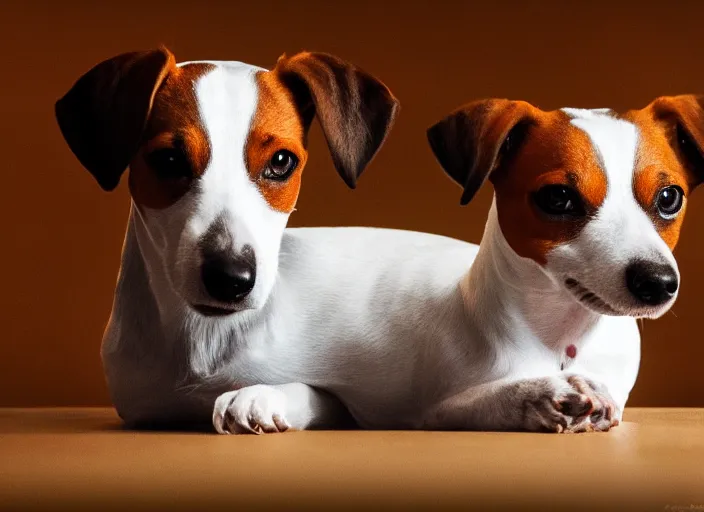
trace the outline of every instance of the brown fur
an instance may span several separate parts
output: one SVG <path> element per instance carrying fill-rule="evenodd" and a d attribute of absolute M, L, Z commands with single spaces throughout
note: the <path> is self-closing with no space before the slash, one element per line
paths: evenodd
<path fill-rule="evenodd" d="M 659 215 L 655 206 L 655 201 L 660 190 L 666 186 L 677 185 L 683 189 L 686 197 L 700 181 L 700 173 L 704 169 L 698 169 L 697 163 L 689 161 L 687 155 L 681 154 L 677 138 L 677 124 L 682 123 L 700 152 L 704 139 L 699 134 L 704 121 L 699 105 L 693 96 L 659 97 L 645 108 L 627 112 L 621 117 L 637 125 L 639 132 L 639 143 L 634 180 L 634 195 L 639 204 L 652 220 L 662 238 L 672 250 L 678 241 L 687 203 L 686 198 L 679 213 L 673 220 L 665 220 Z"/>
<path fill-rule="evenodd" d="M 99 63 L 81 77 L 55 105 L 55 112 L 59 126 L 69 146 L 83 166 L 93 175 L 103 189 L 112 190 L 118 185 L 121 176 L 141 144 L 143 131 L 150 114 L 157 92 L 165 78 L 175 65 L 174 56 L 164 47 L 155 50 L 125 53 Z"/>
<path fill-rule="evenodd" d="M 274 70 L 280 81 L 290 90 L 299 110 L 304 128 L 308 128 L 313 116 L 317 117 L 328 145 L 336 169 L 349 188 L 355 188 L 358 179 L 377 153 L 390 131 L 399 108 L 398 102 L 388 88 L 374 77 L 353 65 L 329 54 L 314 52 L 301 52 L 291 57 L 281 56 Z"/>
<path fill-rule="evenodd" d="M 508 242 L 517 254 L 545 265 L 546 255 L 552 248 L 569 240 L 578 233 L 585 219 L 558 221 L 549 219 L 534 205 L 532 194 L 547 184 L 564 184 L 576 189 L 583 196 L 588 214 L 600 206 L 606 195 L 606 178 L 598 163 L 587 135 L 571 125 L 569 117 L 561 111 L 545 112 L 525 102 L 502 100 L 488 100 L 471 103 L 459 109 L 429 130 L 428 138 L 438 159 L 450 176 L 464 186 L 463 203 L 469 201 L 487 178 L 495 187 L 499 223 Z M 508 136 L 512 142 L 508 149 L 505 144 Z"/>
<path fill-rule="evenodd" d="M 306 128 L 302 117 L 295 104 L 292 92 L 280 81 L 277 72 L 258 72 L 256 79 L 259 90 L 257 109 L 251 127 L 245 150 L 247 166 L 250 179 L 254 182 L 265 199 L 273 209 L 289 214 L 294 208 L 299 194 L 302 172 L 307 159 L 305 144 Z M 284 149 L 292 152 L 299 160 L 298 166 L 286 181 L 276 181 L 262 177 L 262 173 L 266 168 L 269 161 L 276 152 Z"/>
<path fill-rule="evenodd" d="M 207 134 L 200 118 L 193 82 L 214 68 L 209 64 L 189 64 L 182 67 L 173 66 L 155 96 L 149 120 L 145 129 L 143 138 L 144 142 L 130 165 L 129 185 L 132 196 L 137 205 L 157 209 L 163 209 L 173 204 L 185 194 L 193 183 L 193 179 L 165 180 L 159 179 L 154 171 L 145 163 L 145 156 L 156 150 L 173 146 L 177 139 L 185 151 L 195 178 L 205 172 L 210 159 L 210 147 Z"/>
<path fill-rule="evenodd" d="M 606 176 L 600 167 L 588 136 L 583 132 L 570 124 L 568 116 L 559 111 L 538 114 L 525 142 L 516 157 L 491 178 L 495 188 L 499 222 L 506 239 L 517 254 L 534 260 L 541 265 L 545 264 L 548 252 L 575 237 L 589 217 L 572 220 L 554 220 L 547 217 L 533 202 L 532 194 L 545 185 L 558 184 L 568 185 L 577 190 L 583 199 L 587 215 L 595 213 L 606 197 L 607 185 Z"/>
<path fill-rule="evenodd" d="M 303 169 L 307 160 L 307 133 L 314 116 L 317 116 L 337 170 L 349 187 L 354 188 L 360 175 L 376 154 L 389 132 L 398 109 L 398 103 L 386 86 L 360 69 L 333 56 L 324 53 L 302 52 L 291 57 L 281 56 L 273 71 L 257 73 L 256 79 L 259 90 L 257 109 L 252 124 L 245 151 L 249 176 L 272 208 L 285 213 L 293 212 L 299 193 Z M 299 163 L 292 175 L 284 181 L 267 180 L 262 174 L 274 153 L 284 148 L 297 156 Z"/>

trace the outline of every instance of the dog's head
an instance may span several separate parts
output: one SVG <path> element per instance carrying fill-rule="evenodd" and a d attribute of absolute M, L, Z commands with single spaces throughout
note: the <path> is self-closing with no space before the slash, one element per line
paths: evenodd
<path fill-rule="evenodd" d="M 601 314 L 656 318 L 666 312 L 676 299 L 680 275 L 672 251 L 678 240 L 688 195 L 704 178 L 704 98 L 692 96 L 659 97 L 644 109 L 617 114 L 607 109 L 590 110 L 568 109 L 545 112 L 525 102 L 496 99 L 476 102 L 465 105 L 429 129 L 428 138 L 434 154 L 448 175 L 463 187 L 462 205 L 468 203 L 487 178 L 493 183 L 499 226 L 506 240 L 516 254 L 534 261 L 560 286 L 564 286 L 578 302 Z"/>
<path fill-rule="evenodd" d="M 204 315 L 220 315 L 263 306 L 271 290 L 277 273 L 279 246 L 287 220 L 296 203 L 307 156 L 307 134 L 313 118 L 317 116 L 339 174 L 350 188 L 379 149 L 391 127 L 399 104 L 382 82 L 350 64 L 328 54 L 303 52 L 290 57 L 282 56 L 271 71 L 236 62 L 193 62 L 177 64 L 171 52 L 163 48 L 151 51 L 124 54 L 100 63 L 80 78 L 55 107 L 59 126 L 72 151 L 105 191 L 114 189 L 129 166 L 129 188 L 137 215 L 142 218 L 171 287 L 187 304 Z"/>

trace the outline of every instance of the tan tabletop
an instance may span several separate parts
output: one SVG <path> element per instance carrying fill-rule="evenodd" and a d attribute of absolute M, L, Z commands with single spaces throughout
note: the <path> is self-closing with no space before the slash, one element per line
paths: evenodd
<path fill-rule="evenodd" d="M 123 430 L 112 409 L 58 409 L 0 409 L 0 508 L 6 510 L 206 510 L 276 509 L 283 511 L 298 508 L 323 510 L 421 508 L 432 510 L 451 508 L 474 510 L 704 510 L 704 409 L 627 409 L 624 423 L 610 433 L 569 435 L 505 433 L 349 431 L 337 432 L 295 432 L 265 436 L 228 436 L 191 432 L 134 432 Z"/>

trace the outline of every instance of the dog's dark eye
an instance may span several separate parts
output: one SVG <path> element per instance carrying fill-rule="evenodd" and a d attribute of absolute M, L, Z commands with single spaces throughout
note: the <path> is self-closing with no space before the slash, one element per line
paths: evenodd
<path fill-rule="evenodd" d="M 674 218 L 683 206 L 684 192 L 679 186 L 673 185 L 661 189 L 656 199 L 656 206 L 661 217 L 668 219 Z"/>
<path fill-rule="evenodd" d="M 536 205 L 545 213 L 552 216 L 568 216 L 575 217 L 585 215 L 583 203 L 579 194 L 573 189 L 567 186 L 566 185 L 548 185 L 541 188 L 533 194 L 533 199 Z"/>
<path fill-rule="evenodd" d="M 272 157 L 263 173 L 264 178 L 280 181 L 286 180 L 296 168 L 299 162 L 297 157 L 292 152 L 285 150 L 278 150 Z"/>
<path fill-rule="evenodd" d="M 161 148 L 150 153 L 145 157 L 145 161 L 156 173 L 159 179 L 166 180 L 175 180 L 185 178 L 191 178 L 193 174 L 188 158 L 182 150 L 178 148 Z"/>

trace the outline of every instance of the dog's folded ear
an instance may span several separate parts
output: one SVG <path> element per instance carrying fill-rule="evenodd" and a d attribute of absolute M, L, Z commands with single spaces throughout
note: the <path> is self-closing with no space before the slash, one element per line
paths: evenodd
<path fill-rule="evenodd" d="M 529 127 L 535 120 L 536 108 L 525 102 L 502 99 L 488 99 L 470 103 L 458 109 L 428 129 L 427 138 L 434 155 L 447 174 L 464 189 L 460 204 L 465 205 L 471 200 L 489 176 L 518 150 Z"/>
<path fill-rule="evenodd" d="M 351 64 L 331 55 L 323 53 L 302 52 L 291 57 L 283 56 L 278 60 L 275 70 L 283 83 L 291 90 L 299 107 L 306 129 L 310 126 L 313 116 L 317 115 L 337 170 L 349 188 L 355 188 L 357 180 L 378 151 L 390 131 L 399 107 L 398 101 L 384 84 L 374 77 Z"/>
<path fill-rule="evenodd" d="M 689 171 L 692 178 L 691 187 L 697 186 L 704 181 L 704 96 L 690 95 L 680 95 L 676 96 L 665 96 L 655 99 L 649 106 L 656 120 L 667 123 L 670 130 L 670 139 L 681 162 Z"/>
<path fill-rule="evenodd" d="M 104 190 L 112 190 L 118 185 L 121 176 L 136 152 L 151 109 L 155 93 L 168 73 L 175 65 L 174 57 L 168 49 L 160 48 L 155 50 L 122 54 L 98 64 L 80 78 L 66 94 L 55 103 L 55 112 L 59 127 L 70 148 L 81 163 L 95 178 Z"/>

